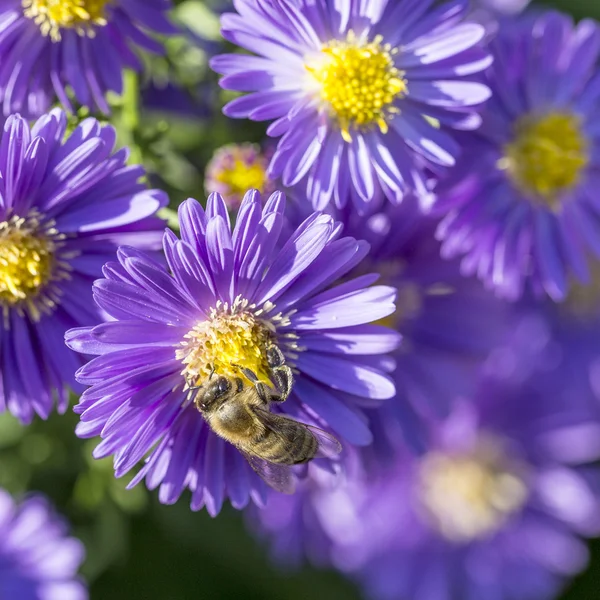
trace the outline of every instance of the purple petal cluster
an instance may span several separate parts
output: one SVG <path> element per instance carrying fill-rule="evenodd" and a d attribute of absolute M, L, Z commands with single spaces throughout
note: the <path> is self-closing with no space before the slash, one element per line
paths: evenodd
<path fill-rule="evenodd" d="M 600 146 L 597 129 L 600 92 L 597 64 L 600 45 L 600 27 L 589 19 L 574 25 L 570 17 L 550 10 L 539 15 L 504 21 L 491 45 L 494 63 L 487 73 L 487 81 L 493 92 L 483 114 L 483 124 L 476 136 L 465 133 L 463 139 L 463 156 L 446 182 L 441 185 L 436 210 L 443 218 L 437 231 L 444 257 L 462 257 L 462 270 L 465 275 L 475 274 L 498 293 L 510 299 L 517 299 L 529 290 L 559 302 L 567 294 L 570 276 L 586 284 L 589 280 L 586 252 L 600 253 L 598 232 L 597 177 Z"/>
<path fill-rule="evenodd" d="M 69 328 L 97 323 L 103 316 L 92 300 L 91 284 L 101 273 L 102 265 L 113 257 L 118 245 L 127 243 L 156 251 L 160 246 L 162 221 L 152 215 L 167 202 L 165 193 L 149 189 L 139 180 L 146 174 L 141 166 L 127 165 L 128 149 L 114 151 L 116 132 L 112 127 L 100 125 L 95 119 L 87 119 L 67 134 L 67 118 L 61 110 L 53 110 L 30 127 L 21 116 L 12 116 L 6 122 L 0 143 L 0 305 L 2 312 L 0 328 L 0 411 L 7 410 L 25 423 L 30 422 L 35 414 L 47 419 L 57 398 L 59 412 L 64 412 L 68 404 L 67 387 L 81 389 L 73 376 L 83 360 L 64 346 L 64 334 Z"/>
<path fill-rule="evenodd" d="M 162 53 L 162 45 L 150 34 L 172 34 L 177 31 L 168 21 L 166 16 L 172 5 L 171 0 L 97 0 L 93 2 L 54 2 L 50 0 L 3 0 L 0 6 L 0 54 L 3 58 L 3 65 L 0 71 L 0 100 L 5 117 L 16 111 L 34 119 L 45 112 L 57 101 L 67 110 L 72 111 L 73 103 L 106 113 L 110 112 L 106 97 L 107 92 L 123 93 L 123 69 L 142 70 L 142 63 L 135 51 L 139 49 L 155 53 Z"/>
<path fill-rule="evenodd" d="M 320 210 L 332 201 L 341 206 L 350 199 L 359 212 L 385 192 L 392 201 L 398 202 L 408 193 L 425 189 L 426 169 L 439 170 L 453 165 L 460 150 L 451 130 L 474 129 L 480 124 L 475 109 L 490 96 L 488 88 L 476 79 L 490 62 L 487 52 L 480 44 L 486 30 L 480 25 L 464 22 L 469 3 L 465 0 L 451 0 L 438 5 L 431 0 L 393 0 L 330 2 L 323 0 L 241 0 L 235 3 L 237 12 L 222 16 L 222 34 L 227 40 L 255 54 L 225 54 L 211 59 L 212 68 L 223 75 L 222 88 L 251 93 L 231 101 L 223 110 L 228 117 L 272 121 L 267 134 L 280 139 L 269 169 L 269 176 L 286 186 L 303 185 L 314 207 Z"/>
<path fill-rule="evenodd" d="M 476 8 L 480 8 L 499 15 L 507 15 L 516 14 L 524 10 L 530 2 L 530 0 L 475 0 Z"/>
<path fill-rule="evenodd" d="M 86 587 L 76 574 L 84 558 L 84 548 L 80 541 L 68 536 L 68 525 L 57 515 L 43 496 L 29 496 L 17 504 L 6 491 L 0 489 L 0 597 L 4 599 L 43 600 L 87 600 L 88 594 Z"/>
<path fill-rule="evenodd" d="M 243 201 L 233 230 L 224 200 L 217 194 L 210 195 L 206 211 L 193 199 L 180 205 L 181 240 L 168 230 L 163 240 L 168 267 L 129 247 L 119 248 L 117 260 L 104 268 L 105 278 L 94 283 L 95 302 L 114 319 L 98 326 L 71 330 L 66 337 L 70 348 L 96 357 L 78 371 L 77 381 L 88 386 L 75 410 L 82 416 L 76 432 L 81 437 L 103 437 L 93 454 L 98 458 L 114 455 L 116 476 L 121 476 L 149 456 L 131 485 L 145 479 L 149 489 L 158 487 L 161 503 L 174 503 L 186 488 L 192 491 L 191 505 L 196 511 L 204 506 L 214 516 L 227 496 L 237 509 L 246 505 L 250 498 L 258 502 L 265 488 L 237 449 L 212 432 L 189 397 L 188 383 L 202 383 L 215 370 L 232 368 L 222 356 L 236 351 L 236 337 L 249 329 L 255 333 L 243 342 L 261 352 L 260 339 L 266 332 L 296 371 L 293 392 L 280 409 L 294 418 L 332 431 L 347 444 L 366 445 L 373 440 L 361 405 L 394 396 L 393 381 L 383 373 L 383 354 L 396 348 L 397 333 L 369 323 L 394 313 L 395 289 L 373 284 L 378 276 L 369 274 L 339 282 L 367 255 L 368 243 L 341 236 L 341 227 L 325 214 L 313 213 L 285 240 L 279 240 L 284 220 L 285 198 L 277 192 L 262 207 L 259 193 L 249 192 Z"/>

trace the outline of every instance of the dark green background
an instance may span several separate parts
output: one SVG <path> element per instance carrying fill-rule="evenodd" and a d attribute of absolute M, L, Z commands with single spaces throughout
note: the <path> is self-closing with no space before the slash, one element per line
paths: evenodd
<path fill-rule="evenodd" d="M 46 423 L 39 421 L 24 429 L 6 415 L 0 417 L 0 485 L 17 494 L 30 490 L 41 490 L 52 498 L 60 511 L 70 519 L 75 533 L 87 544 L 88 558 L 82 572 L 91 583 L 91 598 L 95 600 L 301 600 L 309 599 L 352 600 L 359 598 L 357 590 L 337 573 L 306 568 L 299 573 L 282 572 L 270 566 L 266 550 L 246 533 L 242 515 L 227 506 L 215 520 L 205 512 L 191 513 L 186 496 L 176 506 L 163 506 L 142 485 L 129 492 L 123 490 L 126 482 L 114 480 L 110 460 L 94 461 L 90 456 L 94 443 L 78 440 L 72 433 L 78 418 L 70 412 L 64 417 L 54 416 Z M 162 174 L 161 185 L 169 191 L 174 205 L 187 196 L 203 197 L 202 171 L 213 150 L 221 144 L 233 141 L 259 140 L 265 125 L 237 121 L 231 122 L 216 113 L 207 122 L 200 119 L 176 121 L 166 114 L 157 117 L 140 110 L 137 92 L 139 81 L 129 79 L 125 102 L 115 101 L 115 122 L 122 142 L 135 146 L 134 157 L 143 161 L 150 171 Z M 226 96 L 216 88 L 216 78 L 206 69 L 206 57 L 184 41 L 169 42 L 170 63 L 154 59 L 149 66 L 158 81 L 168 72 L 194 93 L 198 84 L 208 85 L 215 95 L 214 104 L 221 105 Z M 574 581 L 564 596 L 564 600 L 600 600 L 600 542 L 592 546 L 593 559 L 590 569 Z M 217 40 L 216 22 L 196 0 L 189 0 L 180 16 L 193 20 L 194 30 Z M 593 16 L 600 18 L 600 0 L 558 0 L 548 3 L 571 12 L 578 17 Z M 208 95 L 204 92 L 196 98 L 206 103 Z"/>

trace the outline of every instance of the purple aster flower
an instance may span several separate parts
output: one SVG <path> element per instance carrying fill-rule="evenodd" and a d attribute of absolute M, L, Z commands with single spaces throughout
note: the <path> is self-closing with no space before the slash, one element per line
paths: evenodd
<path fill-rule="evenodd" d="M 103 437 L 93 455 L 98 458 L 114 455 L 116 476 L 121 476 L 150 454 L 131 486 L 144 479 L 150 490 L 160 486 L 159 500 L 173 504 L 187 487 L 192 491 L 191 507 L 196 510 L 204 506 L 214 516 L 227 496 L 235 508 L 245 507 L 250 497 L 259 501 L 265 485 L 250 469 L 240 451 L 212 432 L 193 402 L 187 386 L 203 385 L 213 374 L 236 377 L 249 370 L 267 384 L 270 378 L 266 352 L 271 345 L 277 346 L 295 372 L 292 395 L 279 407 L 294 419 L 331 430 L 346 443 L 360 445 L 373 441 L 361 406 L 394 396 L 394 383 L 381 371 L 382 354 L 397 346 L 397 333 L 369 323 L 394 313 L 395 289 L 384 286 L 372 286 L 378 275 L 366 275 L 334 285 L 369 252 L 366 242 L 340 236 L 341 229 L 328 215 L 311 214 L 282 245 L 278 243 L 283 222 L 285 198 L 281 193 L 274 193 L 261 210 L 260 194 L 251 190 L 242 203 L 232 232 L 225 202 L 217 193 L 210 196 L 205 212 L 195 200 L 184 201 L 179 210 L 182 240 L 168 230 L 163 240 L 169 270 L 148 257 L 127 247 L 118 251 L 119 262 L 105 266 L 105 279 L 95 282 L 94 293 L 97 304 L 116 320 L 96 326 L 72 330 L 66 337 L 70 347 L 86 354 L 99 355 L 78 372 L 78 381 L 89 386 L 75 410 L 82 416 L 76 433 L 82 437 Z"/>
<path fill-rule="evenodd" d="M 222 88 L 253 93 L 231 101 L 224 109 L 226 116 L 256 120 L 275 120 L 268 130 L 269 135 L 281 138 L 269 168 L 269 176 L 290 187 L 303 182 L 314 207 L 321 209 L 333 199 L 341 206 L 350 198 L 360 210 L 384 191 L 397 203 L 409 191 L 424 189 L 425 167 L 437 169 L 453 165 L 459 148 L 449 130 L 475 128 L 480 123 L 474 109 L 488 97 L 489 89 L 474 79 L 490 63 L 486 52 L 478 45 L 486 30 L 480 25 L 462 22 L 469 6 L 466 0 L 451 0 L 435 6 L 433 0 L 387 0 L 332 2 L 321 0 L 241 0 L 235 3 L 239 14 L 226 14 L 221 18 L 224 38 L 258 55 L 228 54 L 212 58 L 211 67 L 223 75 Z"/>
<path fill-rule="evenodd" d="M 92 301 L 91 284 L 101 273 L 101 266 L 113 256 L 118 243 L 126 243 L 158 250 L 162 221 L 151 216 L 168 201 L 163 193 L 147 189 L 139 181 L 145 172 L 140 166 L 127 166 L 128 150 L 113 151 L 117 132 L 111 127 L 102 127 L 95 119 L 87 119 L 66 136 L 67 120 L 63 111 L 55 110 L 36 121 L 32 128 L 19 116 L 8 117 L 0 143 L 0 306 L 3 312 L 0 327 L 0 412 L 7 409 L 24 423 L 30 422 L 35 414 L 47 419 L 57 396 L 59 412 L 64 412 L 68 404 L 67 386 L 79 389 L 73 373 L 83 361 L 64 346 L 64 333 L 68 328 L 96 323 L 102 317 Z"/>
<path fill-rule="evenodd" d="M 44 497 L 38 496 L 29 496 L 17 505 L 6 491 L 0 489 L 0 597 L 4 599 L 25 600 L 85 600 L 89 597 L 85 586 L 76 574 L 84 558 L 84 548 L 80 541 L 68 536 L 68 525 L 57 515 Z"/>
<path fill-rule="evenodd" d="M 440 199 L 435 209 L 444 216 L 437 231 L 444 257 L 462 256 L 463 274 L 477 274 L 485 283 L 507 298 L 516 299 L 529 287 L 537 295 L 546 294 L 556 301 L 564 298 L 568 289 L 569 274 L 584 282 L 589 278 L 585 255 L 587 249 L 600 254 L 600 245 L 595 223 L 599 213 L 596 203 L 596 181 L 600 147 L 596 127 L 599 118 L 600 74 L 596 67 L 600 37 L 600 27 L 587 19 L 574 26 L 571 18 L 556 12 L 547 12 L 504 22 L 492 44 L 495 65 L 488 71 L 488 82 L 494 93 L 484 112 L 484 122 L 477 136 L 464 133 L 464 154 L 447 181 L 439 191 Z"/>
<path fill-rule="evenodd" d="M 527 388 L 502 387 L 496 382 L 485 381 L 471 402 L 457 402 L 451 416 L 431 429 L 429 450 L 417 456 L 398 447 L 395 464 L 387 468 L 353 465 L 344 484 L 332 489 L 319 480 L 309 480 L 303 493 L 291 498 L 270 497 L 264 510 L 255 512 L 263 523 L 263 531 L 271 537 L 280 559 L 298 547 L 314 552 L 310 558 L 320 564 L 333 565 L 360 581 L 370 599 L 393 600 L 404 598 L 431 600 L 538 600 L 554 598 L 565 580 L 585 567 L 588 557 L 587 547 L 578 537 L 600 534 L 599 470 L 582 464 L 598 458 L 600 426 L 582 413 L 553 400 L 547 389 L 543 395 Z"/>
<path fill-rule="evenodd" d="M 247 189 L 257 189 L 261 194 L 268 195 L 275 191 L 276 185 L 267 175 L 268 157 L 272 152 L 264 153 L 257 144 L 243 143 L 241 144 L 228 144 L 217 149 L 206 167 L 205 180 L 205 189 L 208 194 L 215 192 L 221 194 L 230 210 L 238 210 Z"/>
<path fill-rule="evenodd" d="M 79 104 L 108 113 L 109 107 L 104 96 L 110 91 L 121 94 L 123 90 L 123 69 L 141 70 L 142 63 L 133 51 L 136 47 L 158 53 L 162 52 L 162 45 L 152 38 L 149 33 L 169 34 L 176 31 L 166 18 L 166 13 L 171 7 L 171 0 L 3 0 L 0 7 L 0 54 L 3 58 L 3 67 L 0 71 L 0 96 L 4 116 L 18 111 L 34 118 L 47 111 L 56 100 L 71 111 L 71 94 Z"/>

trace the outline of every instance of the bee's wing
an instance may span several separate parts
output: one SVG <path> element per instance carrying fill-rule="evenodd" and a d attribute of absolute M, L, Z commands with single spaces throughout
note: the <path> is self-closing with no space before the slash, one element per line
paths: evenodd
<path fill-rule="evenodd" d="M 302 427 L 308 430 L 316 439 L 318 443 L 318 449 L 314 458 L 334 458 L 341 452 L 342 448 L 341 444 L 334 436 L 319 428 L 301 422 L 289 417 L 274 413 L 259 407 L 253 407 L 256 412 L 265 426 L 278 435 L 290 439 L 295 438 L 295 431 L 298 427 Z"/>
<path fill-rule="evenodd" d="M 315 458 L 323 458 L 334 459 L 342 452 L 342 444 L 332 435 L 317 427 L 303 423 L 299 424 L 308 429 L 317 440 L 318 442 L 318 449 Z"/>
<path fill-rule="evenodd" d="M 243 455 L 247 460 L 255 472 L 271 487 L 277 491 L 287 494 L 294 494 L 296 487 L 296 481 L 292 469 L 289 465 L 279 464 L 273 463 L 246 452 L 240 450 Z"/>

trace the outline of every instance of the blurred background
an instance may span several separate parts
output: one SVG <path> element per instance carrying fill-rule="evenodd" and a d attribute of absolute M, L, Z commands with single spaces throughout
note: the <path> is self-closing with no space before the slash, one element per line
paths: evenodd
<path fill-rule="evenodd" d="M 94 443 L 77 439 L 73 433 L 77 420 L 70 410 L 64 417 L 53 415 L 48 422 L 37 421 L 26 429 L 6 414 L 0 416 L 0 485 L 16 495 L 35 489 L 48 494 L 73 525 L 73 531 L 88 547 L 83 575 L 90 584 L 92 599 L 133 600 L 226 600 L 230 598 L 293 600 L 307 597 L 350 600 L 360 597 L 353 585 L 335 572 L 304 567 L 301 572 L 287 572 L 272 566 L 267 549 L 247 533 L 243 515 L 227 506 L 215 520 L 204 511 L 192 513 L 185 497 L 172 507 L 159 504 L 155 495 L 140 485 L 126 492 L 127 480 L 115 480 L 109 459 L 97 462 L 90 457 Z M 168 190 L 174 208 L 186 197 L 204 198 L 203 172 L 215 149 L 229 142 L 261 141 L 265 126 L 244 120 L 227 120 L 219 110 L 230 95 L 218 88 L 216 75 L 207 68 L 207 58 L 223 49 L 219 34 L 218 14 L 228 2 L 177 1 L 176 19 L 188 27 L 187 34 L 167 41 L 168 56 L 151 60 L 146 78 L 129 77 L 125 97 L 115 100 L 115 123 L 122 142 L 134 148 L 134 162 L 143 162 L 154 179 L 153 184 Z M 594 600 L 600 598 L 600 541 L 592 543 L 592 561 L 588 570 L 569 585 L 562 598 L 566 600 Z M 600 0 L 550 0 L 543 4 L 555 6 L 578 17 L 600 17 Z"/>

